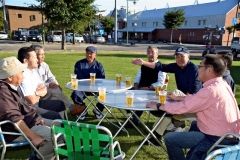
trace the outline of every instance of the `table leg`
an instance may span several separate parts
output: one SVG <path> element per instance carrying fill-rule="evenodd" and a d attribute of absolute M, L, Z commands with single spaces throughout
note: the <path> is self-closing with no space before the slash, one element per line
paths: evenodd
<path fill-rule="evenodd" d="M 163 145 L 157 138 L 154 134 L 155 133 L 153 133 L 164 118 L 166 114 L 166 113 L 163 114 L 161 118 L 160 118 L 156 124 L 152 129 L 151 131 L 140 119 L 134 112 L 135 111 L 131 111 L 145 128 L 149 133 L 145 138 L 137 149 L 134 153 L 130 159 L 131 160 L 134 158 L 137 153 L 141 148 L 144 144 L 150 137 L 151 136 L 159 143 L 162 148 L 166 151 L 165 147 Z"/>

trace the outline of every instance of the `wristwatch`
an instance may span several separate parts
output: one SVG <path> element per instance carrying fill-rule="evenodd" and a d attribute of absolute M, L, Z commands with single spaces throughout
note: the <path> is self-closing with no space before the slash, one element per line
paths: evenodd
<path fill-rule="evenodd" d="M 157 110 L 160 111 L 160 109 L 161 103 L 157 103 L 156 106 L 157 106 Z"/>

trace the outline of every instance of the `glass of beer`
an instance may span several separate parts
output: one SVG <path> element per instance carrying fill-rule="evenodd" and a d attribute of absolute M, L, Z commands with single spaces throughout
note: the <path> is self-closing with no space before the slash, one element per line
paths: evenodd
<path fill-rule="evenodd" d="M 161 91 L 161 86 L 156 86 L 155 89 L 156 96 L 160 95 L 159 94 L 160 89 Z"/>
<path fill-rule="evenodd" d="M 116 84 L 119 85 L 120 85 L 122 77 L 122 75 L 120 74 L 116 74 Z"/>
<path fill-rule="evenodd" d="M 78 86 L 77 75 L 75 74 L 71 74 L 71 88 L 75 90 L 79 87 Z"/>
<path fill-rule="evenodd" d="M 130 87 L 131 85 L 131 77 L 127 76 L 126 78 L 125 76 L 126 87 Z"/>
<path fill-rule="evenodd" d="M 104 87 L 99 87 L 98 90 L 99 95 L 98 96 L 98 100 L 101 102 L 105 102 L 106 98 L 106 88 Z"/>
<path fill-rule="evenodd" d="M 128 107 L 132 107 L 134 102 L 134 93 L 129 91 L 130 92 L 126 92 L 126 104 Z"/>
<path fill-rule="evenodd" d="M 91 83 L 95 83 L 96 75 L 96 73 L 90 73 L 90 79 Z"/>
<path fill-rule="evenodd" d="M 167 91 L 163 90 L 161 91 L 159 91 L 159 102 L 162 106 L 163 105 L 166 103 Z"/>

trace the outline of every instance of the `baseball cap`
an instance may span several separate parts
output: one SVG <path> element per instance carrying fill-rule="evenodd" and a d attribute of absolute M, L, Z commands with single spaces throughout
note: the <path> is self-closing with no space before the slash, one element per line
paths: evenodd
<path fill-rule="evenodd" d="M 189 50 L 185 47 L 178 47 L 175 52 L 175 55 L 180 54 L 189 54 Z"/>
<path fill-rule="evenodd" d="M 24 71 L 27 66 L 26 65 L 21 63 L 16 57 L 5 57 L 7 58 L 0 59 L 0 79 L 5 79 L 16 74 L 21 72 Z"/>
<path fill-rule="evenodd" d="M 95 53 L 97 53 L 97 48 L 93 46 L 89 46 L 86 48 L 86 52 Z"/>

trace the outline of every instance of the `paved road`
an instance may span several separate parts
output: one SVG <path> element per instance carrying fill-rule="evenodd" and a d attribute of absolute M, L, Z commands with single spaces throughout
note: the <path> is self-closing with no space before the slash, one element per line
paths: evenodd
<path fill-rule="evenodd" d="M 123 44 L 119 45 L 105 44 L 94 44 L 98 49 L 100 53 L 102 51 L 100 50 L 113 51 L 122 51 L 138 53 L 145 53 L 147 47 L 150 45 L 154 46 L 159 48 L 159 54 L 162 55 L 169 55 L 167 56 L 173 55 L 174 51 L 179 45 L 180 44 L 167 44 L 153 43 L 151 44 L 136 44 L 132 46 L 130 45 Z M 42 43 L 34 42 L 26 42 L 7 40 L 0 40 L 0 50 L 3 51 L 12 51 L 17 52 L 19 48 L 26 46 L 30 46 L 32 44 L 38 44 L 42 45 Z M 205 46 L 203 45 L 185 44 L 181 44 L 187 47 L 190 51 L 192 56 L 201 56 L 201 52 L 202 52 Z M 77 43 L 74 45 L 70 43 L 66 43 L 66 50 L 69 51 L 84 51 L 87 46 L 92 44 L 81 43 L 81 44 Z M 44 46 L 46 51 L 57 51 L 61 52 L 61 43 L 48 43 L 46 42 Z M 217 46 L 217 50 L 228 50 L 231 48 L 227 47 Z"/>

